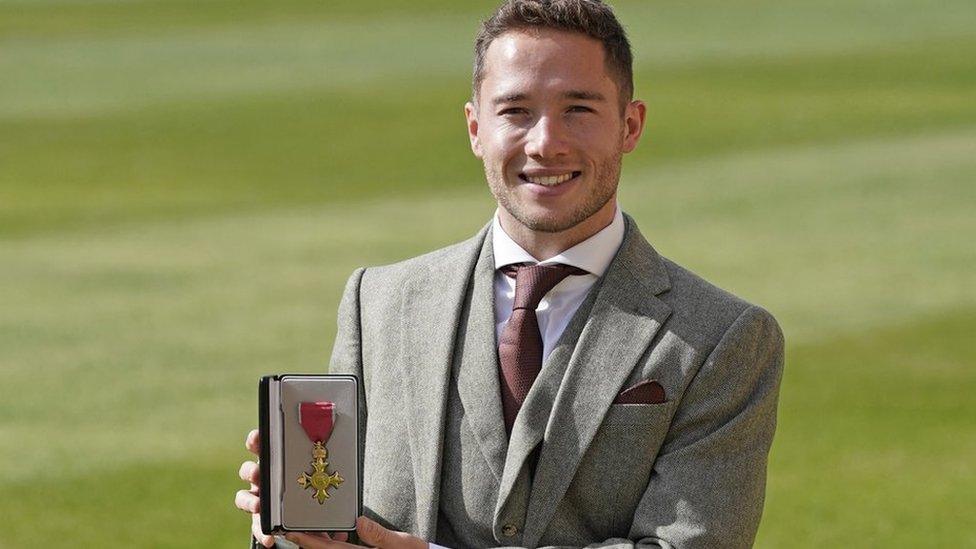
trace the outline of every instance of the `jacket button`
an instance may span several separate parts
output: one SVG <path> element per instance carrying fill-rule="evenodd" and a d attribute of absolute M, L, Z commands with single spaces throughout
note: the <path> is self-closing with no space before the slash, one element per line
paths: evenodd
<path fill-rule="evenodd" d="M 518 529 L 515 525 L 511 524 L 505 524 L 502 528 L 502 534 L 507 537 L 515 537 L 518 533 Z"/>

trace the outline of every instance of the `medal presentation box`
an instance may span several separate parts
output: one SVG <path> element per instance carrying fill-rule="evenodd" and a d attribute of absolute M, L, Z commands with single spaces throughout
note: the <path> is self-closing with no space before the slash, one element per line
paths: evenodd
<path fill-rule="evenodd" d="M 261 525 L 264 534 L 271 534 L 289 531 L 354 531 L 357 517 L 361 514 L 361 488 L 359 484 L 359 432 L 358 409 L 359 381 L 354 375 L 334 374 L 282 374 L 262 377 L 259 384 L 260 469 Z"/>

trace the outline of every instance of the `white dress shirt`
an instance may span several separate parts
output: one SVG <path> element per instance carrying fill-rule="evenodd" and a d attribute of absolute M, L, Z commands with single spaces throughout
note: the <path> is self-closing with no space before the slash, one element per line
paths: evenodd
<path fill-rule="evenodd" d="M 545 360 L 594 284 L 605 272 L 623 240 L 625 229 L 622 214 L 618 206 L 611 224 L 589 238 L 553 257 L 540 261 L 524 250 L 503 230 L 496 211 L 492 229 L 492 240 L 495 268 L 494 288 L 495 304 L 496 343 L 511 315 L 515 291 L 515 279 L 498 270 L 504 266 L 518 263 L 539 264 L 559 263 L 579 267 L 590 274 L 568 276 L 543 297 L 536 312 L 543 341 L 543 361 Z"/>

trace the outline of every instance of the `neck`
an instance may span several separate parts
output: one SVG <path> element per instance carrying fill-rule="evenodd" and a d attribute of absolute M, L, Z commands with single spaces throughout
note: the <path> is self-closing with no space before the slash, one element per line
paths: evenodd
<path fill-rule="evenodd" d="M 565 230 L 557 232 L 547 232 L 534 230 L 526 226 L 513 217 L 505 208 L 499 208 L 499 222 L 507 234 L 520 246 L 537 260 L 542 261 L 557 255 L 591 237 L 611 224 L 614 218 L 616 210 L 616 202 L 615 197 L 596 213 L 583 221 Z"/>

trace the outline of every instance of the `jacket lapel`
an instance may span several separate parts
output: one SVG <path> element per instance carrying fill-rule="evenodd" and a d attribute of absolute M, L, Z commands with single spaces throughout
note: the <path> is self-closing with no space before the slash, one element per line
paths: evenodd
<path fill-rule="evenodd" d="M 501 480 L 508 443 L 505 430 L 500 395 L 494 309 L 494 262 L 491 239 L 489 232 L 474 270 L 467 321 L 462 330 L 463 336 L 459 340 L 455 355 L 459 361 L 457 385 L 465 416 L 489 467 L 497 482 Z"/>
<path fill-rule="evenodd" d="M 571 482 L 580 462 L 611 404 L 636 364 L 644 354 L 672 310 L 655 295 L 670 289 L 670 284 L 663 262 L 637 229 L 632 219 L 628 217 L 624 242 L 605 274 L 586 324 L 582 331 L 556 396 L 544 435 L 544 441 L 532 487 L 522 543 L 530 547 L 537 544 Z"/>
<path fill-rule="evenodd" d="M 419 270 L 416 276 L 405 284 L 403 291 L 403 314 L 401 326 L 403 366 L 402 378 L 405 387 L 406 411 L 409 415 L 408 434 L 413 469 L 418 535 L 431 540 L 435 534 L 439 498 L 445 415 L 451 367 L 460 318 L 474 265 L 488 231 L 487 226 L 471 239 L 441 252 L 430 260 L 426 270 Z"/>

